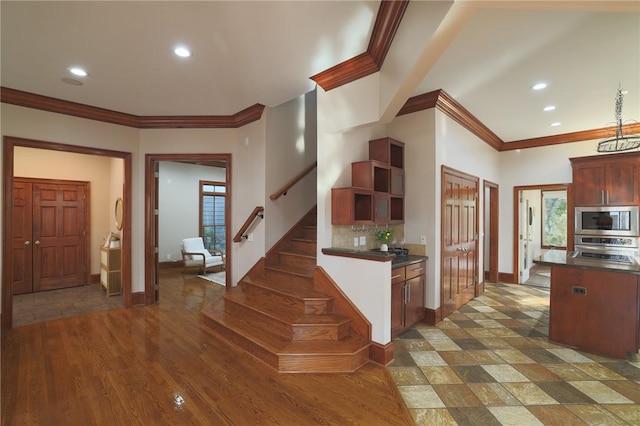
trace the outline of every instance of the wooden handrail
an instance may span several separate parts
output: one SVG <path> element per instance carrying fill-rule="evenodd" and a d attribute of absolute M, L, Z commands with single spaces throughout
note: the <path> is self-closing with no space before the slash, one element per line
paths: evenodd
<path fill-rule="evenodd" d="M 282 195 L 286 195 L 287 191 L 303 178 L 314 169 L 317 167 L 317 160 L 309 166 L 278 191 L 270 196 L 270 200 L 274 201 L 281 197 Z"/>
<path fill-rule="evenodd" d="M 244 236 L 244 234 L 248 229 L 254 221 L 257 216 L 264 218 L 263 211 L 264 213 L 264 206 L 256 206 L 243 225 L 233 239 L 234 242 L 240 242 Z"/>

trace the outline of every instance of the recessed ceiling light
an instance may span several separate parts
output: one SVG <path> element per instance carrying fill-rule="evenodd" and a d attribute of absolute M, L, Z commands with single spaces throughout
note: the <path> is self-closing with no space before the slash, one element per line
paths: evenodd
<path fill-rule="evenodd" d="M 541 82 L 536 84 L 531 87 L 534 90 L 541 90 L 547 87 L 547 84 Z"/>
<path fill-rule="evenodd" d="M 544 107 L 543 110 L 546 111 L 552 111 L 556 109 L 556 107 L 552 105 L 551 105 Z"/>
<path fill-rule="evenodd" d="M 178 56 L 184 58 L 190 57 L 191 55 L 191 53 L 189 49 L 183 46 L 181 46 L 174 49 L 174 53 Z"/>
<path fill-rule="evenodd" d="M 553 127 L 556 127 L 561 125 L 561 122 L 556 122 L 549 124 Z"/>
<path fill-rule="evenodd" d="M 67 69 L 69 70 L 69 72 L 76 76 L 85 77 L 88 75 L 87 71 L 82 68 L 78 67 L 71 67 Z"/>

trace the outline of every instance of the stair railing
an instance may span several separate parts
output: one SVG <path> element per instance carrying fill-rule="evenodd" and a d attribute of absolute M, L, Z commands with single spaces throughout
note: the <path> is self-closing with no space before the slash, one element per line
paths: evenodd
<path fill-rule="evenodd" d="M 287 195 L 288 190 L 305 177 L 310 172 L 317 167 L 317 160 L 309 166 L 285 185 L 278 191 L 268 197 L 273 201 L 274 201 L 284 195 Z"/>
<path fill-rule="evenodd" d="M 245 233 L 250 227 L 253 223 L 257 217 L 264 218 L 264 206 L 256 206 L 254 209 L 233 239 L 234 242 L 240 242 L 243 238 L 248 239 L 248 234 Z"/>

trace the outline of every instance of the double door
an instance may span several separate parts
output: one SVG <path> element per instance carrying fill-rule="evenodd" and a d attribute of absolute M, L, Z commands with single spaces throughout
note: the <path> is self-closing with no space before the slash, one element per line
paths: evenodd
<path fill-rule="evenodd" d="M 88 237 L 86 216 L 87 208 L 88 182 L 19 178 L 14 178 L 12 202 L 13 206 L 12 229 L 12 267 L 11 272 L 12 294 L 17 294 L 86 285 L 89 254 L 86 248 L 86 241 Z"/>

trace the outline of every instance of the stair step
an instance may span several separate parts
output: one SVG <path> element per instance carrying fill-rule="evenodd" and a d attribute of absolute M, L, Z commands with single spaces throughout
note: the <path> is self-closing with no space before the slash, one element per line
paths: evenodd
<path fill-rule="evenodd" d="M 249 298 L 258 299 L 262 299 L 266 303 L 273 304 L 277 306 L 288 306 L 297 309 L 302 313 L 309 314 L 325 314 L 333 312 L 333 298 L 317 290 L 305 283 L 305 285 L 300 285 L 292 281 L 272 281 L 264 278 L 246 277 L 238 284 Z"/>
<path fill-rule="evenodd" d="M 232 315 L 236 315 L 248 321 L 262 323 L 263 327 L 286 338 L 294 340 L 338 340 L 344 338 L 349 334 L 351 320 L 344 316 L 333 314 L 313 315 L 303 314 L 297 309 L 287 309 L 280 305 L 276 305 L 247 297 L 242 291 L 230 291 L 225 294 L 225 313 Z"/>
<path fill-rule="evenodd" d="M 266 330 L 259 324 L 254 324 L 226 314 L 224 306 L 227 301 L 209 304 L 202 312 L 206 323 L 223 337 L 246 350 L 250 354 L 280 372 L 351 372 L 356 370 L 369 361 L 369 342 L 358 336 L 349 335 L 340 340 L 332 341 L 289 341 Z M 316 366 L 323 366 L 320 371 Z"/>
<path fill-rule="evenodd" d="M 277 265 L 288 270 L 288 268 L 294 268 L 294 271 L 309 271 L 313 272 L 315 268 L 317 262 L 315 254 L 311 255 L 301 253 L 281 251 L 277 253 L 278 260 Z"/>
<path fill-rule="evenodd" d="M 316 256 L 317 241 L 301 238 L 292 238 L 290 242 L 291 244 L 291 251 L 297 252 L 303 254 Z"/>
<path fill-rule="evenodd" d="M 304 239 L 313 241 L 317 241 L 317 226 L 313 225 L 314 226 L 302 226 L 297 230 L 296 237 Z"/>
<path fill-rule="evenodd" d="M 287 269 L 282 265 L 268 265 L 270 264 L 264 266 L 264 274 L 261 278 L 267 281 L 272 281 L 276 283 L 289 282 L 295 286 L 308 287 L 312 287 L 313 283 L 313 274 L 308 270 L 295 272 Z"/>

